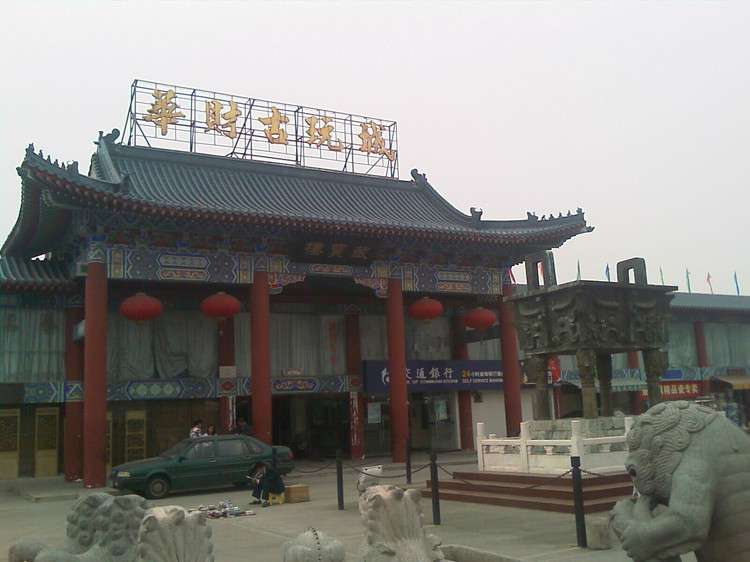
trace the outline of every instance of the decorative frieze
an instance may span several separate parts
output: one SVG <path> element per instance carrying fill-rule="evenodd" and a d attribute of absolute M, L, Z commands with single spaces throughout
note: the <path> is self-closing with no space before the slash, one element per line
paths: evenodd
<path fill-rule="evenodd" d="M 356 283 L 372 288 L 379 297 L 387 297 L 387 281 L 391 278 L 401 279 L 403 290 L 409 292 L 490 295 L 501 295 L 505 270 L 498 268 L 452 266 L 375 261 L 365 265 L 295 262 L 285 255 L 260 253 L 244 254 L 223 249 L 215 251 L 184 247 L 161 247 L 140 244 L 104 246 L 99 243 L 88 245 L 89 252 L 80 262 L 99 256 L 107 265 L 109 279 L 148 281 L 173 281 L 246 285 L 252 283 L 254 271 L 268 271 L 272 292 L 280 293 L 285 285 L 302 281 L 308 276 L 321 276 L 353 279 Z M 79 267 L 79 276 L 85 273 L 85 267 Z"/>

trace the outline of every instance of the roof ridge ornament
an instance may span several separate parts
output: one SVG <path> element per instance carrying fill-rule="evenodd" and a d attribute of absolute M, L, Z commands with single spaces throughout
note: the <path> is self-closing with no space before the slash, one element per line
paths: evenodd
<path fill-rule="evenodd" d="M 103 142 L 108 144 L 112 144 L 116 142 L 120 135 L 119 129 L 113 128 L 111 132 L 107 134 L 104 134 L 103 131 L 99 131 L 99 139 L 94 143 L 98 145 Z"/>
<path fill-rule="evenodd" d="M 420 174 L 417 168 L 415 168 L 410 171 L 412 177 L 415 182 L 419 184 L 420 183 L 426 184 L 428 183 L 426 174 Z"/>

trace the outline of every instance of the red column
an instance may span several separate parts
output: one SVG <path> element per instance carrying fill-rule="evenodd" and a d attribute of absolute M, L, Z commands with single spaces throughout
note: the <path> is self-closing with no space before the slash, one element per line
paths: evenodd
<path fill-rule="evenodd" d="M 251 389 L 252 421 L 254 436 L 268 444 L 272 444 L 272 404 L 270 370 L 270 341 L 269 336 L 270 310 L 268 277 L 267 272 L 255 272 L 254 279 L 251 289 L 251 308 L 250 312 L 251 328 Z"/>
<path fill-rule="evenodd" d="M 638 351 L 627 351 L 627 364 L 629 369 L 640 369 L 640 360 Z"/>
<path fill-rule="evenodd" d="M 706 344 L 704 322 L 702 321 L 694 321 L 694 332 L 698 367 L 703 368 L 708 368 L 709 363 Z M 710 394 L 710 380 L 703 380 L 703 394 Z"/>
<path fill-rule="evenodd" d="M 361 348 L 359 314 L 355 312 L 348 312 L 345 316 L 346 354 L 346 371 L 350 379 L 350 385 L 354 380 L 358 381 L 356 388 L 350 392 L 349 408 L 350 414 L 350 452 L 352 460 L 358 460 L 364 458 L 364 423 L 363 418 L 365 410 L 365 401 L 360 389 L 362 385 L 361 375 Z"/>
<path fill-rule="evenodd" d="M 229 318 L 224 321 L 219 323 L 219 341 L 218 352 L 219 366 L 231 366 L 235 365 L 235 356 L 234 327 L 233 318 Z M 220 433 L 228 433 L 233 429 L 234 421 L 234 400 L 229 396 L 220 396 L 219 400 L 220 428 Z"/>
<path fill-rule="evenodd" d="M 85 436 L 83 455 L 83 473 L 84 485 L 89 488 L 105 486 L 106 481 L 106 455 L 105 440 L 107 403 L 106 394 L 107 356 L 106 352 L 107 334 L 107 288 L 106 267 L 103 262 L 88 262 L 85 286 L 85 328 L 84 375 L 83 432 Z"/>
<path fill-rule="evenodd" d="M 63 439 L 64 471 L 66 481 L 74 481 L 83 477 L 83 401 L 65 402 L 64 411 L 64 435 Z M 82 382 L 83 378 L 83 348 L 82 341 L 75 342 L 73 338 L 75 326 L 84 318 L 83 308 L 67 308 L 65 312 L 65 380 Z"/>
<path fill-rule="evenodd" d="M 474 450 L 474 445 L 473 433 L 472 404 L 471 391 L 466 390 L 458 391 L 458 410 L 460 437 L 460 445 L 463 450 Z M 452 339 L 452 357 L 456 360 L 468 360 L 468 349 L 465 339 L 465 329 L 462 313 L 457 313 L 453 316 L 451 333 Z"/>
<path fill-rule="evenodd" d="M 406 462 L 406 445 L 408 437 L 408 426 L 409 422 L 406 374 L 405 331 L 403 298 L 401 280 L 391 278 L 388 283 L 387 316 L 388 364 L 390 379 L 389 387 L 390 401 L 391 433 L 391 450 L 393 462 Z"/>
<path fill-rule="evenodd" d="M 514 321 L 513 307 L 511 303 L 503 301 L 501 297 L 499 314 L 503 378 L 504 400 L 506 420 L 506 432 L 508 436 L 516 436 L 520 434 L 520 424 L 522 420 L 521 395 L 521 372 L 518 354 L 517 338 Z M 512 295 L 513 289 L 511 284 L 503 285 L 503 296 L 508 297 Z"/>

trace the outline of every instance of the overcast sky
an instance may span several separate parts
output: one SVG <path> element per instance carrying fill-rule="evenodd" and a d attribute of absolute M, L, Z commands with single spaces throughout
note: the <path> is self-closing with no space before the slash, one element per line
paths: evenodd
<path fill-rule="evenodd" d="M 595 232 L 575 238 L 556 251 L 558 281 L 574 280 L 579 259 L 583 278 L 603 279 L 605 264 L 635 256 L 646 257 L 650 281 L 658 284 L 661 265 L 667 282 L 685 287 L 685 268 L 690 269 L 693 292 L 708 292 L 706 277 L 710 271 L 715 292 L 734 293 L 733 273 L 737 270 L 743 294 L 750 294 L 750 261 L 746 244 L 750 220 L 750 2 L 389 2 L 146 2 L 4 2 L 0 29 L 0 73 L 4 100 L 0 107 L 0 175 L 3 197 L 0 209 L 0 235 L 4 240 L 17 218 L 21 184 L 15 171 L 29 142 L 62 160 L 78 160 L 85 171 L 97 131 L 123 127 L 131 80 L 140 78 L 386 118 L 398 121 L 401 178 L 416 166 L 450 202 L 466 213 L 471 205 L 484 208 L 484 219 L 524 218 L 528 209 L 542 215 L 582 207 Z"/>

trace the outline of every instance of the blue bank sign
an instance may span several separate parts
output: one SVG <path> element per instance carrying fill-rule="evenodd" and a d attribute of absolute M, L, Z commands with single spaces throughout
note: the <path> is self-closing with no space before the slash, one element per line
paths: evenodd
<path fill-rule="evenodd" d="M 503 377 L 499 361 L 484 360 L 412 360 L 407 362 L 406 375 L 407 387 L 410 392 L 441 392 L 455 390 L 498 390 L 502 388 Z M 384 394 L 388 392 L 390 378 L 387 361 L 363 361 L 364 385 L 366 393 L 375 394 Z"/>

